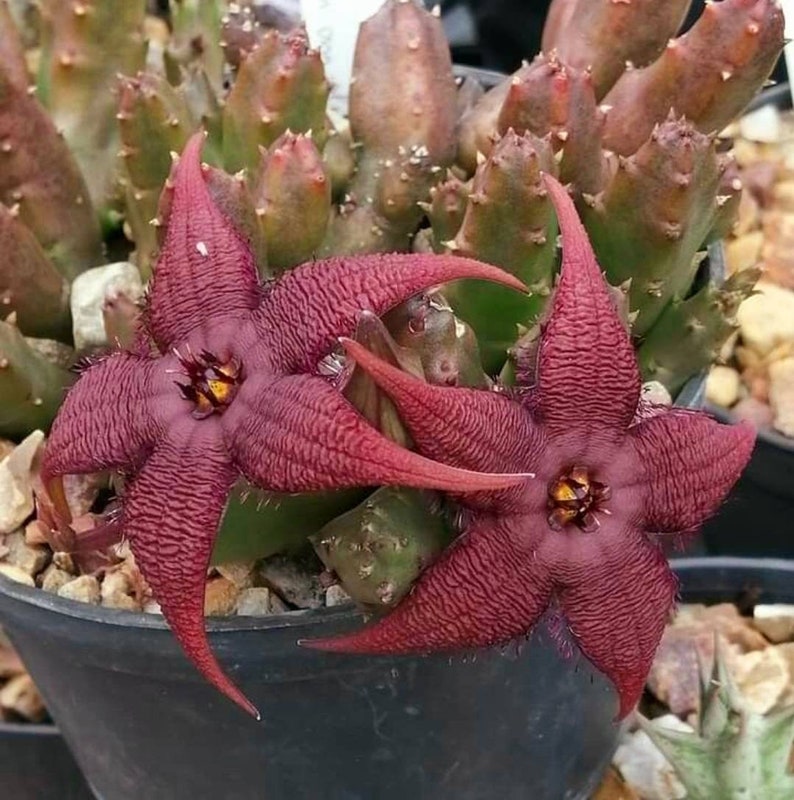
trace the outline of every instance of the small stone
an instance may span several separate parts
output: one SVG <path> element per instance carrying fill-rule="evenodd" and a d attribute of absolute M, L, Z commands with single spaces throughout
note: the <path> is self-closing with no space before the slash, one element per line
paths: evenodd
<path fill-rule="evenodd" d="M 43 431 L 35 431 L 26 438 L 9 454 L 0 461 L 0 535 L 10 533 L 23 525 L 34 509 L 32 482 L 33 461 L 44 441 Z"/>
<path fill-rule="evenodd" d="M 761 715 L 768 713 L 775 707 L 789 686 L 791 678 L 787 660 L 777 648 L 769 647 L 767 649 L 738 655 L 731 665 L 731 671 L 737 687 L 750 710 Z"/>
<path fill-rule="evenodd" d="M 741 384 L 739 372 L 729 366 L 713 366 L 710 371 L 706 383 L 706 397 L 708 401 L 722 407 L 729 408 L 738 400 Z"/>
<path fill-rule="evenodd" d="M 11 580 L 31 587 L 35 587 L 35 582 L 31 576 L 19 568 L 9 564 L 0 562 L 0 575 Z"/>
<path fill-rule="evenodd" d="M 101 603 L 103 607 L 133 611 L 141 611 L 141 606 L 132 595 L 133 591 L 132 583 L 127 573 L 122 568 L 106 572 L 100 587 Z"/>
<path fill-rule="evenodd" d="M 748 397 L 739 401 L 732 409 L 735 418 L 740 421 L 745 421 L 750 423 L 760 430 L 771 426 L 774 419 L 774 413 L 771 406 L 753 397 Z"/>
<path fill-rule="evenodd" d="M 250 587 L 241 591 L 237 600 L 236 613 L 240 616 L 262 616 L 285 613 L 289 610 L 282 600 L 276 594 L 266 587 Z"/>
<path fill-rule="evenodd" d="M 107 479 L 102 473 L 93 473 L 89 474 L 65 475 L 63 480 L 64 484 L 64 490 L 69 507 L 74 517 L 80 517 L 88 513 L 92 508 L 101 489 L 107 486 Z"/>
<path fill-rule="evenodd" d="M 33 722 L 41 721 L 46 715 L 46 710 L 42 699 L 29 674 L 22 674 L 11 679 L 0 691 L 0 707 L 7 712 L 11 712 L 26 720 Z"/>
<path fill-rule="evenodd" d="M 794 291 L 782 288 L 762 280 L 755 287 L 757 293 L 746 299 L 738 309 L 737 318 L 744 343 L 761 356 L 765 355 L 782 343 L 794 342 Z"/>
<path fill-rule="evenodd" d="M 774 427 L 786 436 L 794 437 L 794 356 L 774 363 L 770 365 L 769 374 L 770 379 L 769 392 L 770 404 L 774 413 Z"/>
<path fill-rule="evenodd" d="M 352 599 L 351 597 L 340 584 L 335 584 L 328 587 L 325 594 L 326 607 L 333 607 L 350 603 Z"/>
<path fill-rule="evenodd" d="M 71 291 L 71 305 L 74 343 L 77 350 L 107 346 L 107 340 L 103 312 L 106 298 L 119 294 L 123 294 L 135 301 L 143 295 L 143 286 L 139 272 L 136 266 L 126 261 L 97 267 L 85 271 L 73 281 Z"/>
<path fill-rule="evenodd" d="M 260 579 L 272 589 L 284 600 L 291 605 L 306 609 L 315 609 L 323 606 L 322 588 L 318 577 L 301 566 L 291 559 L 281 556 L 275 556 L 264 561 L 260 568 Z"/>
<path fill-rule="evenodd" d="M 767 639 L 774 643 L 780 643 L 794 640 L 794 605 L 777 604 L 767 605 L 758 604 L 753 608 L 753 615 L 754 625 Z"/>
<path fill-rule="evenodd" d="M 47 546 L 49 541 L 47 536 L 48 530 L 46 525 L 41 520 L 31 520 L 25 527 L 24 534 L 26 543 L 31 546 Z"/>
<path fill-rule="evenodd" d="M 764 243 L 764 233 L 760 229 L 743 235 L 726 243 L 725 248 L 725 257 L 729 275 L 754 267 L 759 263 Z"/>
<path fill-rule="evenodd" d="M 247 562 L 232 562 L 219 565 L 215 568 L 219 574 L 231 582 L 240 589 L 245 589 L 251 587 L 253 583 L 253 571 L 254 565 Z"/>
<path fill-rule="evenodd" d="M 45 591 L 57 594 L 63 586 L 73 580 L 73 575 L 61 569 L 54 564 L 50 564 L 43 572 L 41 578 L 41 588 Z"/>
<path fill-rule="evenodd" d="M 59 568 L 73 575 L 76 575 L 77 569 L 73 557 L 70 553 L 60 551 L 53 553 L 52 562 Z"/>
<path fill-rule="evenodd" d="M 50 552 L 47 548 L 39 546 L 32 546 L 27 544 L 24 532 L 18 531 L 5 536 L 4 542 L 9 551 L 5 557 L 5 562 L 19 568 L 31 576 L 37 575 L 46 566 L 50 559 Z"/>
<path fill-rule="evenodd" d="M 779 109 L 771 103 L 767 103 L 756 110 L 746 114 L 739 120 L 738 124 L 741 137 L 752 142 L 774 144 L 781 141 L 784 128 L 781 114 Z"/>
<path fill-rule="evenodd" d="M 639 730 L 625 735 L 613 758 L 613 764 L 617 767 L 626 783 L 644 800 L 682 800 L 686 795 L 686 790 L 679 780 L 673 768 L 644 731 Z M 693 732 L 692 728 L 672 714 L 654 720 L 655 724 L 674 730 L 684 732 Z"/>
<path fill-rule="evenodd" d="M 57 592 L 58 596 L 63 598 L 96 605 L 100 603 L 100 587 L 97 578 L 91 575 L 83 575 L 73 579 L 61 587 Z"/>
<path fill-rule="evenodd" d="M 233 582 L 223 577 L 219 577 L 211 580 L 206 584 L 204 610 L 205 616 L 228 616 L 234 613 L 239 591 Z"/>

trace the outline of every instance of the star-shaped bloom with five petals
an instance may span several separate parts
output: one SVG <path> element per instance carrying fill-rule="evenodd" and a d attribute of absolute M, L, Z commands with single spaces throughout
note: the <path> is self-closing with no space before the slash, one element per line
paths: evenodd
<path fill-rule="evenodd" d="M 524 285 L 499 269 L 467 259 L 396 255 L 318 261 L 299 267 L 273 284 L 261 286 L 249 242 L 211 198 L 200 157 L 203 134 L 190 139 L 166 189 L 172 193 L 165 240 L 154 274 L 145 313 L 145 329 L 134 352 L 120 351 L 87 368 L 69 392 L 52 428 L 41 475 L 57 499 L 60 475 L 121 468 L 129 477 L 123 499 L 121 525 L 139 565 L 179 642 L 206 679 L 255 716 L 257 711 L 222 671 L 206 642 L 203 611 L 206 572 L 218 527 L 231 487 L 240 475 L 266 490 L 289 493 L 357 486 L 392 484 L 466 492 L 515 485 L 527 476 L 482 474 L 438 464 L 398 446 L 376 432 L 328 382 L 316 374 L 317 365 L 343 335 L 352 335 L 361 309 L 381 313 L 429 286 L 467 277 L 496 281 L 521 291 Z"/>
<path fill-rule="evenodd" d="M 455 543 L 421 575 L 412 592 L 387 617 L 355 633 L 305 644 L 332 652 L 397 653 L 488 647 L 526 635 L 550 605 L 560 609 L 580 650 L 615 683 L 620 698 L 619 717 L 624 717 L 638 701 L 677 591 L 676 581 L 655 539 L 656 533 L 693 531 L 717 509 L 749 459 L 755 436 L 749 425 L 723 426 L 701 412 L 658 408 L 649 413 L 640 404 L 641 381 L 631 339 L 615 308 L 582 225 L 564 188 L 550 176 L 545 183 L 557 210 L 562 236 L 563 258 L 561 276 L 537 347 L 518 351 L 518 388 L 511 393 L 430 386 L 382 361 L 356 342 L 345 340 L 346 350 L 394 401 L 420 453 L 463 469 L 533 472 L 538 478 L 510 490 L 470 494 L 459 499 L 469 523 Z"/>

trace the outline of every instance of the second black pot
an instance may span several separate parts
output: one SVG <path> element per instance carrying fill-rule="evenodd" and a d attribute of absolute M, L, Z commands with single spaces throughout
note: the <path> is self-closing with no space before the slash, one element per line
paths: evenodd
<path fill-rule="evenodd" d="M 4 800 L 89 800 L 93 797 L 78 767 L 56 727 L 52 725 L 0 723 L 0 787 Z"/>

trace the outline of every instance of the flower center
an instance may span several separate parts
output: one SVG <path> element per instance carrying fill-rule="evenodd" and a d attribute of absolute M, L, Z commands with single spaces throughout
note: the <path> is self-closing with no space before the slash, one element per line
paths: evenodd
<path fill-rule="evenodd" d="M 241 361 L 234 357 L 224 360 L 207 351 L 203 351 L 198 356 L 191 354 L 186 356 L 177 354 L 181 365 L 189 383 L 177 383 L 183 397 L 194 404 L 192 415 L 197 419 L 203 419 L 214 413 L 221 414 L 231 403 L 236 395 L 243 378 Z"/>
<path fill-rule="evenodd" d="M 611 513 L 603 507 L 611 494 L 610 487 L 593 479 L 589 469 L 579 466 L 575 466 L 563 472 L 548 488 L 549 525 L 555 530 L 561 530 L 569 525 L 575 525 L 581 530 L 588 533 L 596 531 L 600 524 L 596 512 L 607 514 Z"/>

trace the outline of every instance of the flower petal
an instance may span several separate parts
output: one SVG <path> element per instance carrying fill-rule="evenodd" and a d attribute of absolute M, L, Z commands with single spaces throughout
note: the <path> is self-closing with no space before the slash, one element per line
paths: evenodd
<path fill-rule="evenodd" d="M 143 320 L 146 327 L 163 352 L 178 343 L 205 320 L 217 314 L 230 315 L 255 308 L 260 298 L 260 287 L 253 252 L 238 230 L 213 201 L 208 190 L 200 158 L 204 135 L 199 132 L 189 140 L 179 161 L 172 172 L 172 184 L 167 184 L 165 192 L 174 191 L 166 222 L 166 237 L 155 267 Z"/>
<path fill-rule="evenodd" d="M 261 334 L 276 354 L 275 361 L 287 372 L 313 370 L 317 363 L 332 347 L 339 336 L 349 336 L 354 332 L 360 310 L 369 310 L 379 316 L 395 305 L 429 287 L 463 278 L 472 278 L 496 282 L 522 292 L 527 288 L 515 277 L 495 267 L 468 259 L 446 256 L 406 254 L 379 254 L 375 255 L 329 259 L 306 264 L 287 274 L 272 287 L 255 315 Z"/>
<path fill-rule="evenodd" d="M 187 420 L 179 426 L 172 428 L 167 439 L 160 442 L 146 464 L 131 483 L 123 501 L 122 523 L 138 565 L 174 634 L 189 658 L 209 682 L 249 713 L 258 717 L 256 709 L 224 673 L 210 649 L 205 630 L 204 605 L 206 574 L 218 527 L 230 489 L 237 474 L 230 462 L 217 424 Z"/>
<path fill-rule="evenodd" d="M 128 468 L 140 462 L 154 442 L 161 429 L 161 415 L 168 408 L 167 397 L 176 397 L 159 361 L 124 352 L 117 352 L 86 368 L 75 385 L 69 390 L 51 429 L 42 466 L 42 477 L 46 481 L 52 476 L 92 472 L 110 468 Z"/>
<path fill-rule="evenodd" d="M 504 523 L 490 517 L 481 517 L 444 552 L 441 557 L 422 574 L 413 589 L 389 615 L 375 623 L 358 631 L 329 639 L 306 641 L 301 644 L 324 651 L 383 654 L 478 648 L 507 643 L 528 633 L 548 605 L 552 587 L 550 576 L 540 568 L 529 542 Z"/>
<path fill-rule="evenodd" d="M 620 700 L 618 718 L 622 719 L 633 709 L 640 697 L 677 592 L 677 582 L 660 550 L 646 540 L 641 532 L 612 519 L 604 522 L 596 533 L 557 534 L 578 537 L 575 555 L 568 550 L 558 564 L 548 563 L 558 583 L 557 595 L 574 639 L 586 657 L 616 685 Z M 550 556 L 544 544 L 544 562 Z"/>
<path fill-rule="evenodd" d="M 244 475 L 252 482 L 267 490 L 291 493 L 336 488 L 390 484 L 462 492 L 501 488 L 515 485 L 526 480 L 522 475 L 481 474 L 438 464 L 397 445 L 380 434 L 334 389 L 320 377 L 298 375 L 273 379 L 266 376 L 253 376 L 246 381 L 234 403 L 222 420 L 229 442 L 229 447 Z"/>
<path fill-rule="evenodd" d="M 684 532 L 696 529 L 717 510 L 749 461 L 755 442 L 755 431 L 750 424 L 723 425 L 704 413 L 684 410 L 673 410 L 652 418 L 631 429 L 631 438 L 644 468 L 646 485 L 645 520 L 647 530 L 659 532 Z"/>
<path fill-rule="evenodd" d="M 387 363 L 353 340 L 342 339 L 347 352 L 391 398 L 417 446 L 423 455 L 445 464 L 479 471 L 526 472 L 542 455 L 546 443 L 542 429 L 535 425 L 528 411 L 505 394 L 483 390 L 433 386 Z M 489 506 L 509 499 L 490 494 L 481 500 Z M 467 504 L 481 505 L 474 496 L 468 496 Z"/>
<path fill-rule="evenodd" d="M 560 280 L 554 293 L 549 317 L 542 334 L 538 365 L 538 405 L 544 419 L 554 433 L 579 437 L 598 431 L 612 429 L 611 439 L 621 435 L 631 422 L 639 400 L 641 383 L 634 350 L 628 333 L 618 315 L 588 239 L 571 200 L 564 188 L 553 177 L 546 175 L 545 182 L 558 216 L 562 238 L 562 263 Z"/>

